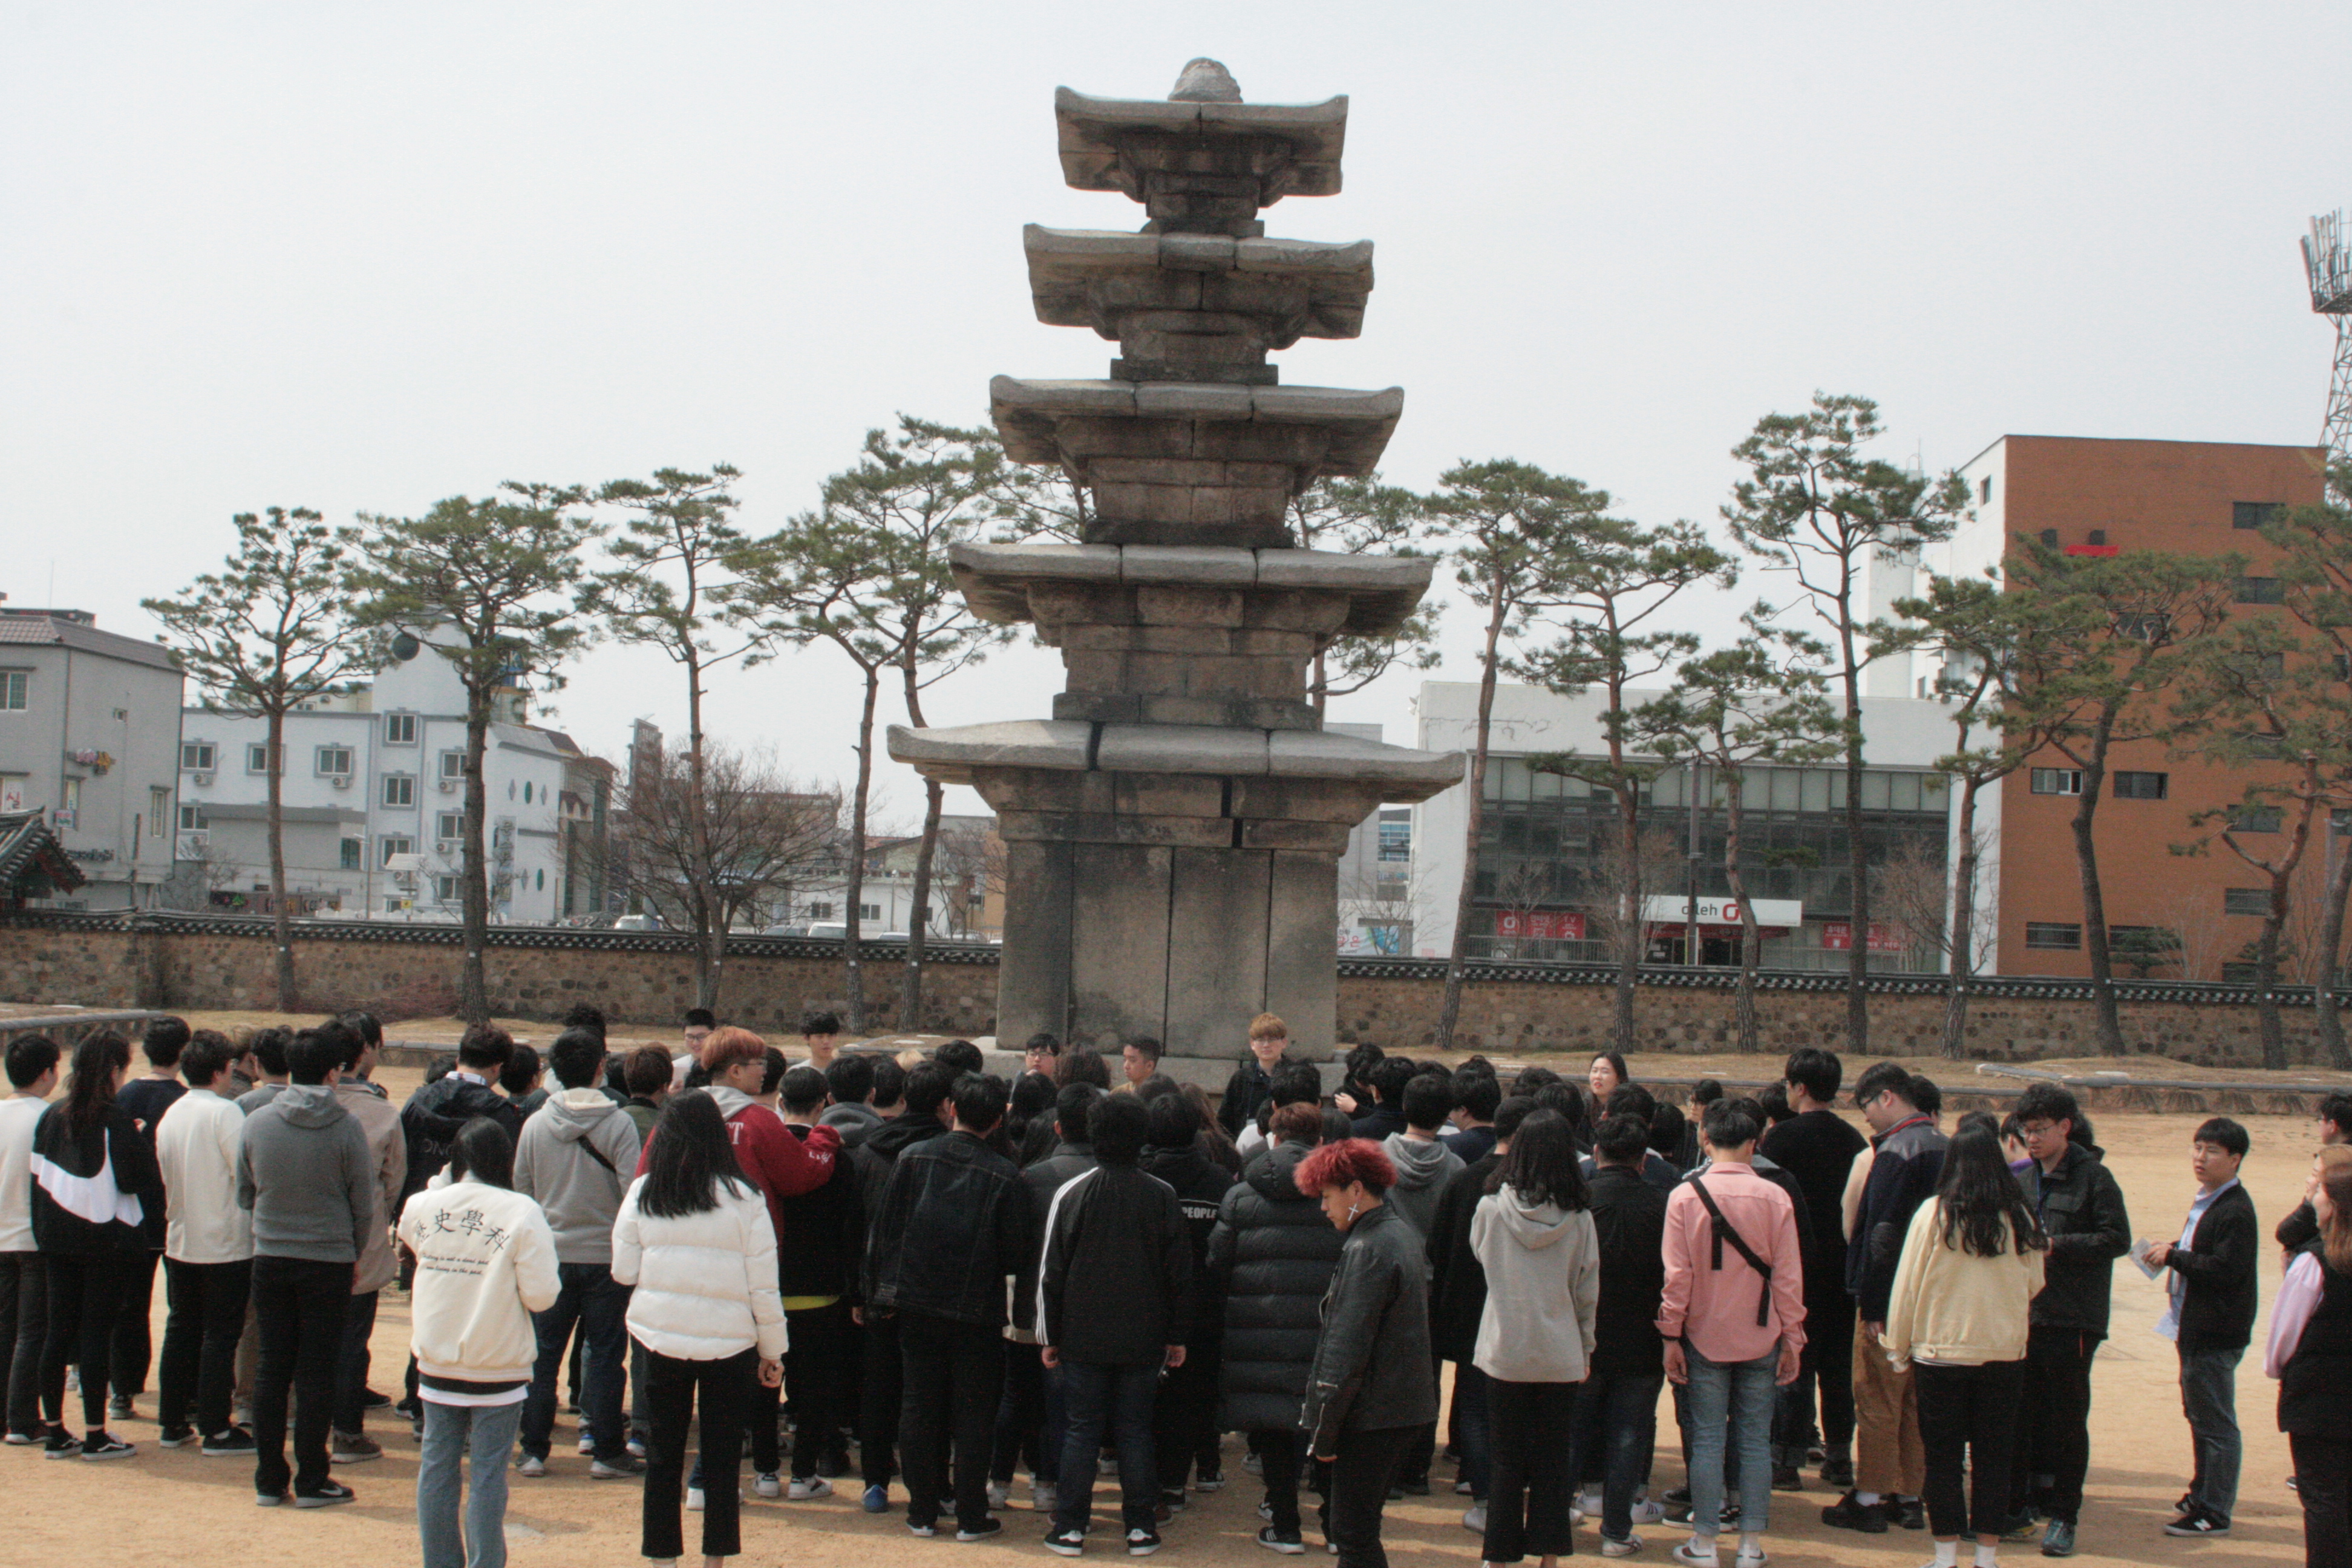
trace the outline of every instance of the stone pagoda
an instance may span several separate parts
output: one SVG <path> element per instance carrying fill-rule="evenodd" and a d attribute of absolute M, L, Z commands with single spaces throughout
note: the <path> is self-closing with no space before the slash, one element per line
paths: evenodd
<path fill-rule="evenodd" d="M 1103 100 L 1058 89 L 1055 113 L 1064 176 L 1075 189 L 1124 193 L 1146 208 L 1141 232 L 1024 230 L 1035 313 L 1047 324 L 1090 327 L 1120 348 L 1105 381 L 993 379 L 991 412 L 1013 460 L 1063 467 L 1086 500 L 1083 543 L 956 546 L 951 565 L 969 605 L 987 621 L 1030 624 L 1063 655 L 1068 680 L 1050 720 L 888 731 L 888 752 L 931 779 L 973 785 L 996 812 L 1008 855 L 997 1033 L 1007 1049 L 1039 1030 L 1109 1049 L 1138 1036 L 1160 1039 L 1171 1058 L 1234 1058 L 1257 1012 L 1283 1015 L 1301 1053 L 1328 1053 L 1336 1028 L 1337 861 L 1354 828 L 1384 803 L 1417 803 L 1460 780 L 1463 760 L 1326 732 L 1306 689 L 1313 657 L 1337 638 L 1393 635 L 1429 587 L 1431 561 L 1296 549 L 1287 503 L 1319 478 L 1370 473 L 1402 412 L 1402 392 L 1282 386 L 1266 355 L 1303 337 L 1355 338 L 1372 282 L 1371 247 L 1266 238 L 1257 213 L 1285 196 L 1337 194 L 1348 104 L 1344 96 L 1309 106 L 1247 105 L 1222 65 L 1192 61 L 1167 101 Z"/>

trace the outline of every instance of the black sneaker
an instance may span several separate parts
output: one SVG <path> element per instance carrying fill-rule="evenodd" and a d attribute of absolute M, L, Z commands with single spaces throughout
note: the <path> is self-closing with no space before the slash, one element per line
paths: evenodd
<path fill-rule="evenodd" d="M 1259 1531 L 1255 1539 L 1261 1546 L 1281 1554 L 1303 1554 L 1306 1550 L 1300 1532 L 1295 1531 L 1286 1532 L 1277 1531 L 1273 1525 L 1267 1524 Z"/>
<path fill-rule="evenodd" d="M 82 1447 L 81 1440 L 73 1436 L 61 1426 L 51 1427 L 44 1445 L 44 1457 L 48 1459 L 68 1459 L 79 1457 Z"/>
<path fill-rule="evenodd" d="M 1198 1471 L 1193 1482 L 1193 1490 L 1204 1493 L 1216 1491 L 1223 1487 L 1225 1483 L 1221 1469 L 1213 1468 Z"/>
<path fill-rule="evenodd" d="M 995 1538 L 1003 1531 L 1003 1521 L 992 1517 L 982 1521 L 980 1525 L 971 1529 L 958 1528 L 955 1538 L 959 1542 L 976 1542 Z"/>
<path fill-rule="evenodd" d="M 1425 1471 L 1417 1476 L 1405 1478 L 1398 1483 L 1398 1488 L 1405 1496 L 1417 1497 L 1426 1497 L 1432 1495 L 1432 1488 L 1429 1476 Z"/>
<path fill-rule="evenodd" d="M 387 1408 L 394 1404 L 392 1397 L 373 1389 L 365 1389 L 361 1402 L 362 1409 L 371 1410 Z"/>
<path fill-rule="evenodd" d="M 1853 1489 L 1855 1479 L 1852 1458 L 1848 1456 L 1832 1454 L 1822 1459 L 1818 1472 L 1819 1478 L 1824 1485 L 1843 1489 Z"/>
<path fill-rule="evenodd" d="M 329 1479 L 314 1490 L 307 1492 L 298 1491 L 292 1496 L 293 1506 L 298 1509 L 318 1509 L 350 1503 L 355 1500 L 355 1493 L 351 1488 Z"/>
<path fill-rule="evenodd" d="M 2164 1533 L 2169 1536 L 2198 1538 L 2213 1538 L 2227 1537 L 2231 1532 L 2231 1521 L 2206 1510 L 2198 1509 L 2182 1515 L 2164 1526 Z"/>
<path fill-rule="evenodd" d="M 934 1538 L 937 1533 L 937 1522 L 919 1522 L 910 1518 L 908 1521 L 908 1532 L 916 1537 L 927 1539 Z"/>
<path fill-rule="evenodd" d="M 1084 1547 L 1084 1533 L 1082 1530 L 1055 1528 L 1045 1539 L 1044 1543 L 1049 1551 L 1065 1557 L 1076 1557 L 1082 1553 Z"/>
<path fill-rule="evenodd" d="M 1886 1532 L 1890 1526 L 1885 1503 L 1864 1504 L 1859 1501 L 1854 1492 L 1849 1490 L 1835 1503 L 1822 1509 L 1821 1515 L 1823 1523 L 1832 1527 L 1874 1534 Z"/>
<path fill-rule="evenodd" d="M 1126 1549 L 1129 1555 L 1135 1557 L 1148 1556 L 1157 1552 L 1162 1544 L 1161 1539 L 1155 1531 L 1139 1527 L 1130 1529 L 1126 1533 Z"/>
<path fill-rule="evenodd" d="M 192 1426 L 180 1425 L 162 1427 L 159 1431 L 158 1443 L 161 1447 L 175 1449 L 197 1441 L 197 1435 Z"/>
<path fill-rule="evenodd" d="M 1793 1465 L 1774 1465 L 1772 1468 L 1770 1486 L 1772 1489 L 1783 1491 L 1801 1491 L 1804 1488 L 1803 1479 L 1798 1468 Z"/>
<path fill-rule="evenodd" d="M 205 1457 L 251 1457 L 257 1450 L 257 1445 L 249 1430 L 240 1426 L 233 1426 L 226 1430 L 205 1437 L 200 1447 L 200 1454 Z"/>
<path fill-rule="evenodd" d="M 87 1436 L 81 1446 L 80 1458 L 88 1462 L 134 1458 L 138 1450 L 135 1445 L 123 1441 L 106 1432 L 100 1432 Z"/>
<path fill-rule="evenodd" d="M 131 1419 L 136 1417 L 131 1396 L 118 1394 L 109 1400 L 108 1413 L 110 1417 L 116 1419 Z"/>
<path fill-rule="evenodd" d="M 1927 1527 L 1923 1498 L 1906 1497 L 1897 1500 L 1900 1524 L 1906 1530 L 1923 1531 Z"/>

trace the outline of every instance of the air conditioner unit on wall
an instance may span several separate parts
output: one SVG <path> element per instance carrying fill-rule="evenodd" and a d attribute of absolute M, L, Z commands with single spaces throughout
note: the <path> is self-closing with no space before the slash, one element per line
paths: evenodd
<path fill-rule="evenodd" d="M 436 853 L 445 857 L 452 856 L 459 853 L 461 847 L 460 841 L 456 839 L 440 839 L 436 841 Z"/>
<path fill-rule="evenodd" d="M 347 773 L 338 773 L 330 776 L 330 782 L 332 787 L 339 789 L 348 789 L 352 783 L 352 775 Z"/>
<path fill-rule="evenodd" d="M 439 781 L 438 788 L 441 794 L 455 794 L 457 787 L 457 780 L 445 777 Z"/>
<path fill-rule="evenodd" d="M 210 786 L 214 781 L 214 774 L 209 772 L 198 772 L 193 774 L 193 783 L 198 786 Z"/>

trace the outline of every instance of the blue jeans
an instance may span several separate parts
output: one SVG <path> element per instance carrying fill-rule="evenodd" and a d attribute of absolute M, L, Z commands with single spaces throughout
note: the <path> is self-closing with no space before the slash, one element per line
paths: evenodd
<path fill-rule="evenodd" d="M 1154 1531 L 1158 1485 L 1153 1437 L 1154 1404 L 1160 1367 L 1157 1363 L 1130 1365 L 1064 1362 L 1061 1368 L 1068 1426 L 1059 1466 L 1060 1484 L 1055 1522 L 1056 1531 L 1085 1530 L 1090 1519 L 1097 1457 L 1108 1430 L 1118 1457 L 1122 1495 L 1122 1531 Z"/>
<path fill-rule="evenodd" d="M 627 1342 L 625 1318 L 632 1289 L 613 1280 L 606 1265 L 559 1263 L 559 1295 L 553 1306 L 533 1315 L 538 1347 L 534 1374 L 522 1415 L 520 1440 L 523 1454 L 544 1460 L 550 1453 L 558 1385 L 574 1322 L 579 1322 L 586 1346 L 586 1386 L 583 1393 L 583 1421 L 593 1438 L 595 1458 L 609 1461 L 624 1457 L 626 1433 L 622 1405 Z"/>
<path fill-rule="evenodd" d="M 424 1568 L 502 1568 L 508 1559 L 502 1527 L 508 1495 L 508 1464 L 523 1408 L 520 1401 L 501 1405 L 465 1406 L 444 1405 L 424 1397 L 425 1426 L 416 1479 L 416 1507 Z M 462 1534 L 460 1510 L 464 1468 L 471 1468 L 472 1496 L 466 1503 Z"/>
<path fill-rule="evenodd" d="M 1471 1361 L 1457 1362 L 1452 1405 L 1457 1426 L 1460 1479 L 1471 1484 L 1474 1499 L 1482 1502 L 1488 1498 L 1493 1454 L 1492 1422 L 1488 1378 Z"/>
<path fill-rule="evenodd" d="M 1717 1533 L 1725 1493 L 1727 1442 L 1731 1443 L 1739 1480 L 1741 1533 L 1760 1533 L 1768 1528 L 1770 1490 L 1770 1445 L 1780 1348 L 1748 1363 L 1717 1363 L 1692 1347 L 1686 1347 L 1690 1414 L 1691 1476 L 1694 1534 L 1710 1538 Z"/>
<path fill-rule="evenodd" d="M 1594 1455 L 1600 1458 L 1603 1480 L 1602 1535 L 1622 1542 L 1631 1536 L 1633 1498 L 1643 1479 L 1656 1437 L 1656 1406 L 1664 1374 L 1662 1370 L 1635 1373 L 1592 1373 L 1580 1387 L 1570 1419 L 1571 1478 L 1580 1481 L 1592 1471 Z"/>
<path fill-rule="evenodd" d="M 2179 1383 L 2185 1414 L 2191 1431 L 2195 1468 L 2189 1492 L 2191 1501 L 2226 1521 L 2233 1512 L 2240 1476 L 2242 1444 L 2234 1410 L 2235 1379 L 2243 1347 L 2179 1354 Z"/>

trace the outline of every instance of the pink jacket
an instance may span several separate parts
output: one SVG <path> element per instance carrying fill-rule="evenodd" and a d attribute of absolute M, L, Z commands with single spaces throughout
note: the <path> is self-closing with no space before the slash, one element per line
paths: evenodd
<path fill-rule="evenodd" d="M 1800 1350 L 1805 1342 L 1802 1269 L 1793 1205 L 1784 1190 L 1742 1165 L 1719 1164 L 1676 1186 L 1668 1202 L 1664 1244 L 1666 1280 L 1656 1327 L 1667 1340 L 1680 1339 L 1706 1360 L 1719 1364 L 1756 1361 L 1782 1344 Z M 1726 1241 L 1717 1265 L 1710 1215 L 1692 1184 L 1702 1179 L 1727 1220 L 1772 1271 L 1764 1325 L 1756 1321 L 1764 1282 L 1737 1249 Z"/>

